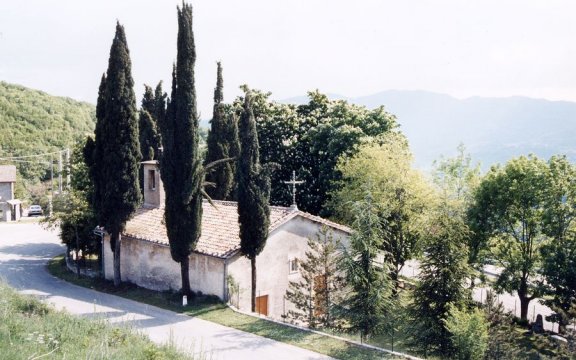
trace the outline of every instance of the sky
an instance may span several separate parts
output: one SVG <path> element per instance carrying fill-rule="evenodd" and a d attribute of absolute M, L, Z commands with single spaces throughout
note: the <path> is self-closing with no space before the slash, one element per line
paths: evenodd
<path fill-rule="evenodd" d="M 210 119 L 217 61 L 222 61 L 226 103 L 241 93 L 240 84 L 272 92 L 274 100 L 303 95 L 312 89 L 352 97 L 368 95 L 386 90 L 424 90 L 447 94 L 460 98 L 472 96 L 525 96 L 555 100 L 576 101 L 576 2 L 571 0 L 275 0 L 201 0 L 192 2 L 197 53 L 196 82 L 200 117 Z M 137 99 L 141 99 L 145 84 L 156 85 L 161 79 L 169 90 L 172 64 L 176 56 L 176 7 L 181 1 L 163 0 L 0 0 L 0 80 L 42 90 L 49 93 L 95 103 L 100 77 L 105 70 L 117 20 L 124 25 L 131 54 Z"/>

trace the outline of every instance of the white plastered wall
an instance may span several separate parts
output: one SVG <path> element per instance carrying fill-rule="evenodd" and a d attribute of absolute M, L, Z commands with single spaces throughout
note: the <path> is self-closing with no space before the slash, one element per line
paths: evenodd
<path fill-rule="evenodd" d="M 123 237 L 121 252 L 121 271 L 122 281 L 127 281 L 142 287 L 158 291 L 171 290 L 179 290 L 181 286 L 180 264 L 176 262 L 171 258 L 169 246 L 146 241 Z M 190 257 L 190 279 L 192 290 L 217 296 L 224 300 L 224 259 L 217 258 L 193 253 Z M 105 273 L 106 279 L 113 279 L 113 255 L 109 242 L 109 236 L 105 236 L 104 253 Z"/>
<path fill-rule="evenodd" d="M 261 254 L 256 258 L 257 276 L 257 283 L 256 296 L 268 295 L 268 317 L 279 319 L 293 307 L 284 297 L 290 281 L 299 281 L 301 277 L 299 272 L 289 273 L 289 261 L 296 258 L 303 260 L 308 249 L 307 242 L 309 237 L 315 238 L 322 225 L 298 216 L 280 227 L 270 234 L 265 247 Z M 250 311 L 251 303 L 251 269 L 249 259 L 238 254 L 228 261 L 228 272 L 239 286 L 239 294 L 231 294 L 231 303 L 238 305 L 241 310 Z M 343 243 L 347 243 L 347 234 L 341 231 L 330 228 L 335 239 L 340 239 Z"/>

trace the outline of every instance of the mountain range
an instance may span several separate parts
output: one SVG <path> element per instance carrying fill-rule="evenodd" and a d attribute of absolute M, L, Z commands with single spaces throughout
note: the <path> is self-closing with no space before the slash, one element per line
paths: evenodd
<path fill-rule="evenodd" d="M 387 111 L 396 115 L 401 131 L 406 135 L 415 158 L 415 165 L 422 169 L 430 169 L 434 160 L 455 155 L 457 146 L 462 142 L 472 157 L 473 162 L 480 162 L 484 170 L 488 169 L 492 164 L 503 163 L 511 158 L 532 153 L 546 159 L 555 154 L 566 154 L 571 161 L 576 161 L 576 103 L 564 101 L 553 101 L 523 97 L 492 98 L 488 97 L 475 97 L 459 99 L 447 95 L 423 91 L 406 91 L 390 90 L 367 96 L 351 98 L 336 94 L 327 95 L 332 99 L 343 99 L 349 102 L 371 108 L 384 105 Z M 303 104 L 308 102 L 307 97 L 302 96 L 279 101 L 283 103 Z"/>

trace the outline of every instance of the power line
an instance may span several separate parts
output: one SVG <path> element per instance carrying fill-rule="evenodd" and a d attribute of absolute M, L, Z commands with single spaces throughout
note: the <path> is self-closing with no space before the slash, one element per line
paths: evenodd
<path fill-rule="evenodd" d="M 5 160 L 20 159 L 36 157 L 41 157 L 45 156 L 52 155 L 60 154 L 67 151 L 67 149 L 63 149 L 65 150 L 57 150 L 59 151 L 45 153 L 33 155 L 19 156 L 4 157 L 0 158 L 0 160 Z"/>
<path fill-rule="evenodd" d="M 22 163 L 37 163 L 46 164 L 50 164 L 50 162 L 49 161 L 39 160 L 32 161 L 30 160 L 12 159 L 6 158 L 0 158 L 0 161 L 8 161 Z"/>

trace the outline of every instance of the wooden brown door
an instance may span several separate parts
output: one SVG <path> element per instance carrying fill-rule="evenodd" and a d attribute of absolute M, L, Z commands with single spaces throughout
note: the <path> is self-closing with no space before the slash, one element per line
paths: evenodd
<path fill-rule="evenodd" d="M 256 297 L 256 312 L 263 315 L 267 316 L 268 314 L 268 295 L 262 295 L 264 296 L 260 296 Z"/>

